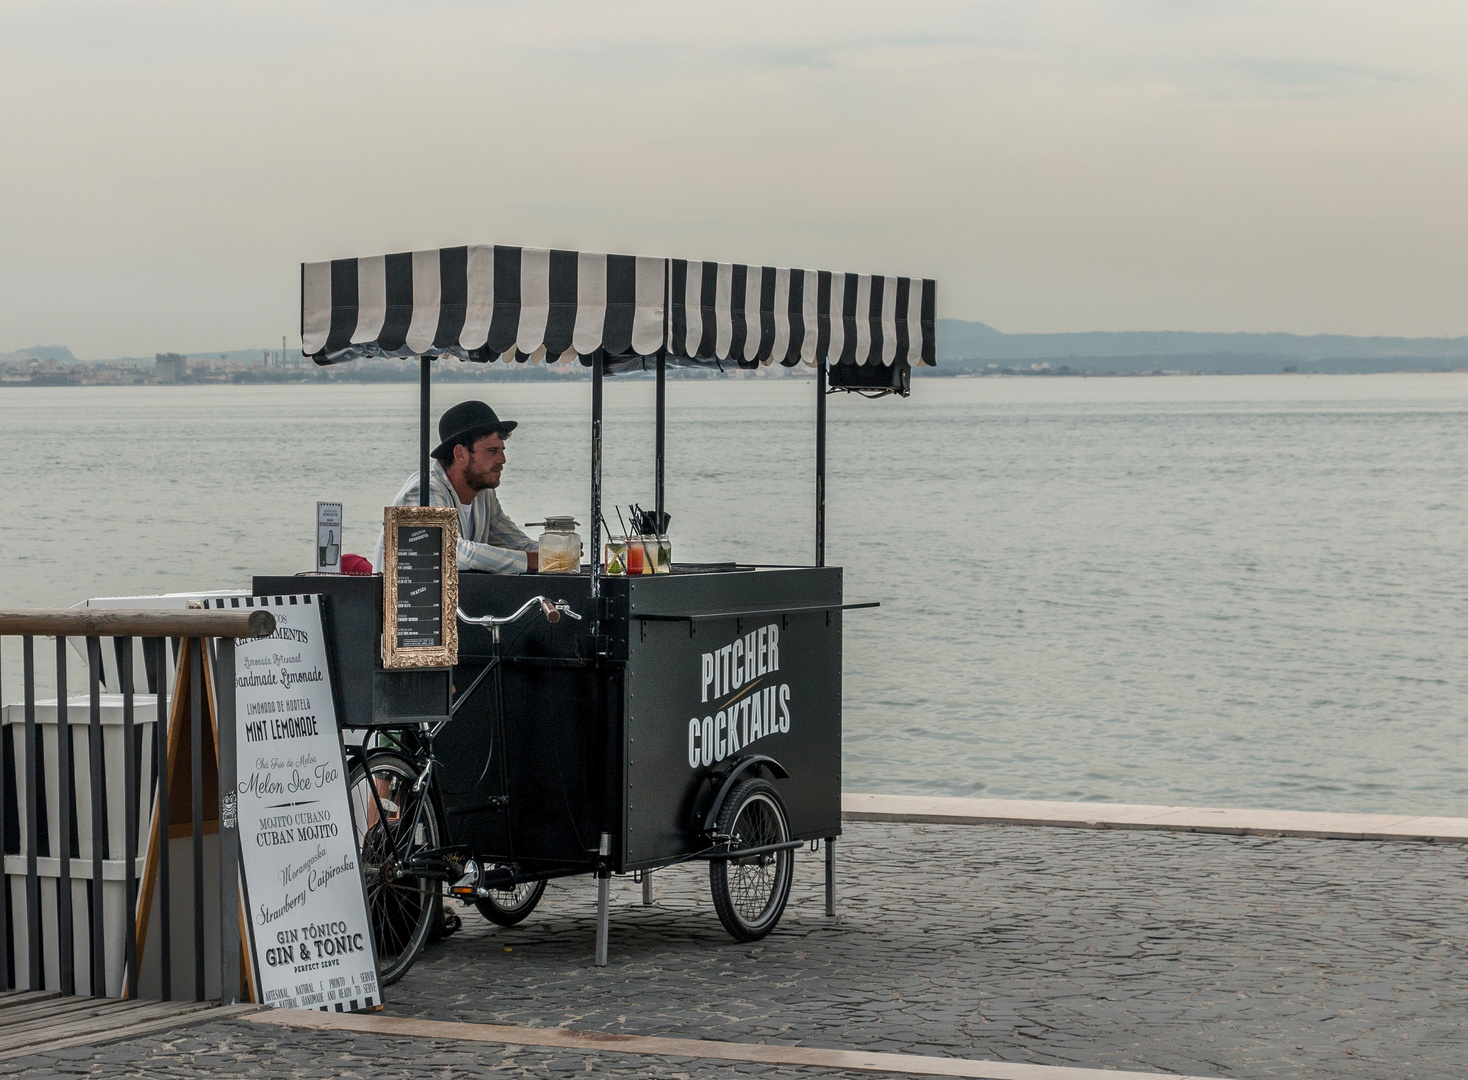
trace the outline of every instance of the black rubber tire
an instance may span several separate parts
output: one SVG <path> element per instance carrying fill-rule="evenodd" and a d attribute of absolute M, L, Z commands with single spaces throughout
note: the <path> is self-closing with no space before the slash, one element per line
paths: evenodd
<path fill-rule="evenodd" d="M 777 926 L 788 900 L 793 876 L 794 848 L 743 858 L 718 859 L 710 861 L 710 885 L 715 908 L 723 927 L 737 940 L 747 942 L 763 938 Z M 729 794 L 717 818 L 717 833 L 732 836 L 731 848 L 756 847 L 789 841 L 788 815 L 774 786 L 761 778 L 750 778 L 739 782 Z"/>
<path fill-rule="evenodd" d="M 485 918 L 498 925 L 507 927 L 515 925 L 524 920 L 535 908 L 543 896 L 547 884 L 545 880 L 521 883 L 510 889 L 490 890 L 490 895 L 475 902 L 476 907 Z"/>
<path fill-rule="evenodd" d="M 360 761 L 351 770 L 349 793 L 377 959 L 379 983 L 391 986 L 406 973 L 422 949 L 441 912 L 441 882 L 425 877 L 395 879 L 392 872 L 395 864 L 387 854 L 388 828 L 406 831 L 418 805 L 428 794 L 412 791 L 419 770 L 412 760 L 394 751 L 378 751 L 367 756 L 365 769 Z M 402 855 L 443 846 L 444 829 L 432 800 L 425 802 L 416 834 L 406 846 L 400 833 L 393 834 Z M 370 785 L 375 782 L 388 822 L 381 821 Z"/>

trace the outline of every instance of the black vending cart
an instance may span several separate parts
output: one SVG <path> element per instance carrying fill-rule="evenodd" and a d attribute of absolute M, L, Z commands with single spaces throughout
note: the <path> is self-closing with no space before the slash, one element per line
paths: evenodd
<path fill-rule="evenodd" d="M 395 668 L 392 647 L 408 639 L 394 616 L 412 607 L 397 577 L 313 575 L 308 591 L 324 594 L 342 727 L 370 731 L 357 760 L 354 806 L 369 892 L 378 933 L 393 977 L 401 976 L 422 944 L 423 898 L 445 889 L 505 924 L 529 914 L 549 878 L 584 873 L 600 877 L 596 963 L 607 960 L 608 875 L 650 872 L 693 859 L 709 860 L 715 905 L 727 930 L 741 941 L 761 937 L 779 923 L 797 848 L 825 842 L 827 914 L 833 913 L 833 841 L 841 832 L 841 622 L 845 604 L 841 568 L 824 566 L 825 402 L 830 391 L 908 395 L 911 365 L 934 363 L 934 283 L 930 280 L 497 246 L 472 246 L 303 265 L 302 351 L 321 365 L 378 357 L 421 358 L 420 475 L 428 472 L 430 361 L 578 363 L 590 369 L 590 560 L 575 573 L 504 575 L 458 572 L 456 596 L 446 589 L 435 662 Z M 816 374 L 815 565 L 803 567 L 673 563 L 667 572 L 608 575 L 601 564 L 602 385 L 605 377 L 635 369 L 656 373 L 655 520 L 664 520 L 665 373 L 669 366 L 753 368 L 809 364 Z M 256 596 L 307 591 L 301 576 L 255 578 Z M 446 522 L 444 576 L 452 579 L 454 524 Z M 413 791 L 428 793 L 412 821 L 403 806 Z M 392 756 L 402 777 L 371 765 Z"/>

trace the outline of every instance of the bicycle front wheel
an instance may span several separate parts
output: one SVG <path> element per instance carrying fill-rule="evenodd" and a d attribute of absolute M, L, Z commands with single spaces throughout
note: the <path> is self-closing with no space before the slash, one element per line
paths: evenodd
<path fill-rule="evenodd" d="M 774 786 L 762 779 L 752 778 L 741 781 L 730 793 L 718 816 L 717 832 L 728 837 L 733 857 L 709 861 L 711 890 L 716 911 L 727 932 L 737 940 L 746 942 L 761 939 L 777 926 L 789 896 L 793 875 L 794 850 L 777 847 L 789 841 L 789 824 L 785 808 Z M 756 854 L 737 855 L 741 849 L 752 849 Z"/>
<path fill-rule="evenodd" d="M 421 768 L 411 759 L 393 751 L 377 751 L 354 765 L 350 777 L 350 797 L 358 851 L 360 856 L 377 960 L 379 983 L 393 985 L 410 968 L 429 935 L 440 900 L 441 883 L 430 877 L 404 875 L 402 868 L 421 853 L 442 847 L 444 830 L 427 789 L 416 793 L 414 789 Z"/>

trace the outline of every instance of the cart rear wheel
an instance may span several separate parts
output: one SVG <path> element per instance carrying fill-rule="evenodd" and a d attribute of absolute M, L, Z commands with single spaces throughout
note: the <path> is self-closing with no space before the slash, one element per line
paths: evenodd
<path fill-rule="evenodd" d="M 546 880 L 519 883 L 509 889 L 492 889 L 489 896 L 476 901 L 476 907 L 485 918 L 501 926 L 512 926 L 522 921 L 533 911 L 540 901 L 546 888 Z"/>
<path fill-rule="evenodd" d="M 414 792 L 418 769 L 411 760 L 393 752 L 378 752 L 353 767 L 350 779 L 351 806 L 377 960 L 379 982 L 385 986 L 396 982 L 409 969 L 428 937 L 440 905 L 440 882 L 430 877 L 397 875 L 404 860 L 443 845 L 443 828 L 427 791 Z"/>
<path fill-rule="evenodd" d="M 793 848 L 710 861 L 711 890 L 716 910 L 725 929 L 738 941 L 752 941 L 764 937 L 778 924 L 789 896 L 793 874 Z M 718 816 L 717 833 L 729 836 L 731 850 L 758 848 L 789 841 L 788 815 L 774 786 L 762 779 L 751 778 L 739 783 L 730 793 Z"/>

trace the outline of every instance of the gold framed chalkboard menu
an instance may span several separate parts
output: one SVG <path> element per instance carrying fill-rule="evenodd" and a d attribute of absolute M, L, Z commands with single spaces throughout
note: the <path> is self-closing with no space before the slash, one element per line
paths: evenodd
<path fill-rule="evenodd" d="M 383 666 L 387 668 L 449 667 L 457 663 L 457 621 L 458 581 L 457 562 L 458 514 L 450 507 L 385 507 L 384 528 Z"/>

